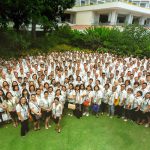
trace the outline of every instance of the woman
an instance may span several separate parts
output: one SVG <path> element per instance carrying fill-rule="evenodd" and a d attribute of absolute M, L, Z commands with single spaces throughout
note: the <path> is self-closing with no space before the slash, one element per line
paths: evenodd
<path fill-rule="evenodd" d="M 75 104 L 75 92 L 74 87 L 72 83 L 69 84 L 69 89 L 67 91 L 67 103 L 70 104 Z M 70 109 L 68 115 L 71 116 L 72 116 L 72 111 L 71 113 Z"/>
<path fill-rule="evenodd" d="M 111 95 L 108 102 L 108 114 L 109 112 L 108 117 L 109 115 L 111 119 L 114 115 L 115 109 L 115 105 L 114 107 L 115 100 L 118 100 L 118 94 L 116 90 L 117 89 L 116 86 L 113 86 L 112 88 Z"/>
<path fill-rule="evenodd" d="M 3 90 L 0 89 L 0 118 L 2 125 L 3 123 L 3 117 L 2 116 L 6 109 L 6 106 L 4 104 L 5 96 Z"/>
<path fill-rule="evenodd" d="M 87 87 L 86 93 L 86 97 L 84 102 L 83 103 L 84 107 L 84 111 L 83 115 L 89 116 L 89 108 L 91 105 L 92 100 L 93 102 L 93 94 L 92 87 L 93 86 L 89 85 Z"/>
<path fill-rule="evenodd" d="M 10 115 L 13 122 L 13 126 L 16 127 L 18 126 L 18 123 L 16 110 L 16 106 L 18 102 L 18 100 L 15 96 L 14 98 L 11 92 L 7 92 L 6 94 L 6 98 L 5 105 L 7 111 Z"/>
<path fill-rule="evenodd" d="M 19 102 L 16 107 L 16 111 L 18 116 L 18 118 L 21 122 L 21 136 L 25 136 L 26 134 L 29 130 L 28 124 L 29 112 L 29 108 L 27 104 L 27 101 L 25 97 L 21 97 Z"/>
<path fill-rule="evenodd" d="M 148 93 L 146 93 L 144 98 L 141 104 L 140 111 L 141 109 L 140 122 L 141 125 L 145 123 L 145 127 L 149 127 L 150 119 L 149 113 L 150 109 L 150 92 Z"/>
<path fill-rule="evenodd" d="M 23 89 L 22 93 L 22 97 L 25 97 L 27 101 L 27 103 L 29 103 L 30 97 L 30 95 L 27 89 Z"/>
<path fill-rule="evenodd" d="M 18 98 L 19 99 L 21 95 L 21 93 L 19 89 L 19 87 L 20 86 L 16 85 L 12 87 L 13 89 L 13 93 L 12 91 L 13 96 Z"/>
<path fill-rule="evenodd" d="M 59 99 L 60 98 L 56 97 L 54 98 L 54 102 L 52 106 L 52 115 L 54 119 L 54 121 L 56 124 L 56 128 L 55 128 L 58 133 L 62 132 L 61 131 L 60 122 L 62 114 L 62 105 L 59 101 Z"/>
<path fill-rule="evenodd" d="M 109 84 L 105 84 L 103 94 L 102 102 L 101 106 L 101 110 L 102 114 L 107 111 L 108 103 L 109 99 L 111 95 L 110 85 Z"/>
<path fill-rule="evenodd" d="M 36 89 L 34 85 L 30 85 L 29 88 L 30 95 L 35 94 L 36 94 Z"/>
<path fill-rule="evenodd" d="M 129 119 L 131 119 L 131 114 L 133 106 L 134 98 L 135 98 L 133 93 L 133 89 L 132 88 L 128 88 L 127 92 L 127 96 L 124 107 L 125 111 L 125 116 L 124 120 L 125 122 Z"/>
<path fill-rule="evenodd" d="M 83 103 L 86 97 L 86 92 L 84 84 L 81 84 L 80 87 L 81 100 L 82 107 L 83 107 Z"/>
<path fill-rule="evenodd" d="M 96 116 L 97 118 L 99 115 L 100 107 L 103 95 L 102 91 L 100 91 L 100 89 L 98 85 L 97 84 L 94 88 L 93 97 L 93 104 L 92 109 Z"/>
<path fill-rule="evenodd" d="M 40 88 L 37 88 L 36 91 L 36 99 L 39 106 L 40 102 L 41 101 L 43 96 L 42 96 Z"/>
<path fill-rule="evenodd" d="M 35 131 L 40 130 L 40 121 L 41 117 L 42 113 L 41 115 L 41 110 L 40 106 L 39 106 L 37 101 L 36 98 L 35 94 L 32 94 L 31 97 L 31 102 L 30 100 L 29 105 L 31 112 L 31 113 L 34 123 L 34 129 Z"/>
<path fill-rule="evenodd" d="M 138 91 L 136 94 L 134 101 L 133 108 L 133 113 L 132 111 L 133 115 L 133 121 L 137 121 L 136 122 L 138 125 L 140 121 L 140 112 L 141 114 L 140 109 L 143 99 L 142 96 L 142 91 Z"/>
<path fill-rule="evenodd" d="M 40 106 L 42 110 L 42 112 L 45 122 L 45 129 L 47 129 L 52 126 L 49 125 L 49 121 L 52 114 L 51 110 L 53 101 L 52 102 L 49 98 L 48 91 L 45 91 L 44 94 L 44 96 L 40 102 Z"/>
<path fill-rule="evenodd" d="M 82 94 L 80 90 L 80 85 L 76 85 L 75 88 L 75 95 L 76 93 L 75 98 L 76 108 L 74 112 L 74 115 L 78 118 L 82 117 L 83 108 L 82 101 L 82 95 L 80 94 Z"/>
<path fill-rule="evenodd" d="M 63 85 L 61 91 L 62 99 L 63 107 L 63 109 L 66 101 L 67 95 L 67 91 L 66 86 Z"/>

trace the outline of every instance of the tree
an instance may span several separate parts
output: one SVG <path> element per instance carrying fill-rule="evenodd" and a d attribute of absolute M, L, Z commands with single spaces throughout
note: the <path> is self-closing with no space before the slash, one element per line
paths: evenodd
<path fill-rule="evenodd" d="M 44 0 L 43 6 L 44 4 L 45 8 L 44 6 L 43 9 L 41 13 L 41 16 L 43 16 L 43 23 L 42 23 L 44 27 L 44 31 L 45 29 L 46 31 L 50 28 L 52 27 L 53 29 L 53 27 L 56 28 L 57 26 L 57 24 L 59 20 L 59 18 L 61 18 L 64 13 L 66 9 L 71 8 L 74 6 L 75 2 L 75 0 Z"/>
<path fill-rule="evenodd" d="M 30 2 L 32 1 L 28 0 L 3 0 L 0 2 L 1 12 L 0 10 L 1 14 L 1 24 L 6 26 L 7 23 L 12 22 L 13 24 L 14 29 L 17 31 L 18 31 L 20 27 L 24 24 L 25 25 L 29 24 L 31 19 L 31 7 Z"/>

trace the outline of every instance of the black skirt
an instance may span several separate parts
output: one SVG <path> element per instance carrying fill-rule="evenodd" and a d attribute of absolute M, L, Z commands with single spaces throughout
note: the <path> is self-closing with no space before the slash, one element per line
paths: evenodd
<path fill-rule="evenodd" d="M 60 117 L 55 117 L 57 118 L 53 118 L 53 119 L 56 125 L 57 124 L 59 123 Z"/>
<path fill-rule="evenodd" d="M 52 115 L 52 111 L 46 112 L 48 111 L 42 111 L 42 116 L 45 118 L 53 116 Z"/>
<path fill-rule="evenodd" d="M 16 111 L 13 111 L 9 112 L 10 115 L 13 120 L 16 119 L 17 119 L 17 115 Z"/>
<path fill-rule="evenodd" d="M 42 118 L 40 116 L 33 114 L 31 114 L 32 118 L 34 122 L 38 121 Z"/>

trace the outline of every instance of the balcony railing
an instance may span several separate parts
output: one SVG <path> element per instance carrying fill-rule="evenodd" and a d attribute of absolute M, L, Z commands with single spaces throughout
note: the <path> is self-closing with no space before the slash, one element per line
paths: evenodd
<path fill-rule="evenodd" d="M 75 8 L 76 7 L 88 6 L 101 4 L 115 2 L 122 2 L 127 3 L 131 5 L 138 6 L 143 8 L 150 9 L 150 4 L 145 5 L 145 7 L 143 6 L 141 6 L 133 1 L 134 2 L 132 2 L 128 0 L 96 0 L 98 1 L 86 0 L 85 1 L 83 0 L 84 1 L 81 0 L 79 1 L 77 1 L 79 2 L 75 4 Z M 142 4 L 142 1 L 141 2 Z"/>

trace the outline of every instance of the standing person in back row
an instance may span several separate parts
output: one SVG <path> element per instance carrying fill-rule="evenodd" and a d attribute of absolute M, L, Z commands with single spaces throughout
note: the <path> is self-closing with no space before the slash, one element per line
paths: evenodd
<path fill-rule="evenodd" d="M 18 116 L 18 118 L 21 122 L 21 136 L 25 136 L 26 134 L 29 130 L 28 123 L 29 113 L 29 109 L 27 103 L 27 101 L 25 97 L 21 97 L 19 102 L 16 107 L 16 111 Z"/>

